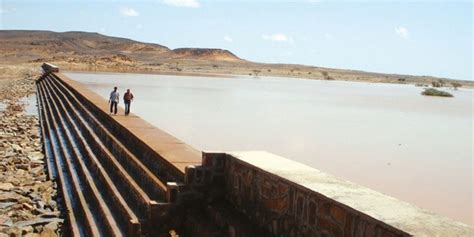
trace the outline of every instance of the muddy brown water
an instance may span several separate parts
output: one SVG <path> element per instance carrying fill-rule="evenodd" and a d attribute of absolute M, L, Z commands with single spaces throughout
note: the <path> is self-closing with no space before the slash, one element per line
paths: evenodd
<path fill-rule="evenodd" d="M 474 226 L 473 168 L 473 90 L 463 89 L 458 90 L 444 89 L 456 96 L 452 98 L 426 97 L 420 95 L 422 88 L 406 85 L 304 80 L 299 79 L 238 77 L 232 78 L 128 74 L 67 73 L 72 79 L 82 82 L 89 88 L 107 99 L 112 87 L 117 85 L 122 95 L 128 87 L 136 97 L 131 108 L 132 112 L 198 149 L 226 151 L 245 150 L 265 150 L 301 162 L 328 173 L 332 174 Z"/>

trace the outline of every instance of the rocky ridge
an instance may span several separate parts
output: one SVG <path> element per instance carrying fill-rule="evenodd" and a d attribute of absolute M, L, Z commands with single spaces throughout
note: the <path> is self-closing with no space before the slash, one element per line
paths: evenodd
<path fill-rule="evenodd" d="M 179 48 L 177 49 L 172 50 L 174 59 L 175 58 L 200 59 L 203 59 L 219 61 L 232 61 L 236 62 L 241 61 L 241 59 L 231 52 L 227 50 L 220 49 L 200 48 Z"/>

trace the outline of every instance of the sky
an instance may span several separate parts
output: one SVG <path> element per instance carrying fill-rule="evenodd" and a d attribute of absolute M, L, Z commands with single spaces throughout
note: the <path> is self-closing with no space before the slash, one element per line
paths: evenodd
<path fill-rule="evenodd" d="M 124 37 L 140 41 L 156 43 L 172 48 L 189 47 L 222 48 L 230 50 L 238 56 L 251 61 L 273 63 L 289 63 L 389 73 L 438 76 L 456 79 L 473 80 L 473 37 L 473 4 L 471 0 L 461 1 L 346 1 L 312 0 L 277 1 L 263 0 L 145 0 L 139 1 L 89 0 L 52 0 L 48 1 L 16 0 L 0 0 L 0 29 L 17 29 L 62 31 L 79 31 L 98 32 L 106 35 Z"/>

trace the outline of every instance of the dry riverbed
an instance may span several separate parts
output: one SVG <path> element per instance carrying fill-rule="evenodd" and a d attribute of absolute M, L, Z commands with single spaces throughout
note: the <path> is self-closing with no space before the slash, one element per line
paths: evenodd
<path fill-rule="evenodd" d="M 55 182 L 48 179 L 44 155 L 42 151 L 42 142 L 40 138 L 39 120 L 37 116 L 25 114 L 24 105 L 20 102 L 21 98 L 35 93 L 34 80 L 40 75 L 36 71 L 26 68 L 12 66 L 6 67 L 0 66 L 0 101 L 3 105 L 0 112 L 0 236 L 39 236 L 48 237 L 61 235 L 60 228 L 64 220 L 57 204 L 57 186 Z"/>

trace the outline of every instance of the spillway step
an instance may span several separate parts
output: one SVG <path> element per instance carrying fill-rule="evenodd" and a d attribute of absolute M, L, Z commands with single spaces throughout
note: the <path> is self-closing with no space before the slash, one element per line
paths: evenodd
<path fill-rule="evenodd" d="M 165 202 L 166 186 L 162 180 L 136 155 L 130 151 L 120 138 L 115 136 L 76 96 L 71 90 L 52 74 L 48 74 L 37 81 L 39 109 L 45 152 L 49 162 L 48 167 L 50 178 L 58 180 L 68 215 L 69 235 L 74 236 L 157 236 L 161 218 L 171 204 Z"/>
<path fill-rule="evenodd" d="M 60 91 L 64 92 L 75 104 L 79 106 L 80 111 L 84 113 L 84 118 L 89 120 L 90 123 L 93 124 L 99 128 L 104 128 L 103 130 L 107 131 L 107 138 L 113 138 L 113 144 L 120 144 L 125 148 L 127 155 L 132 155 L 137 157 L 138 161 L 144 165 L 147 169 L 142 171 L 147 172 L 149 171 L 155 176 L 164 184 L 167 182 L 183 181 L 182 173 L 178 175 L 169 171 L 169 163 L 155 156 L 151 156 L 143 152 L 144 144 L 138 144 L 130 145 L 128 143 L 133 135 L 124 130 L 119 126 L 115 126 L 115 120 L 104 114 L 104 112 L 94 104 L 76 91 L 67 83 L 62 80 L 59 76 L 52 75 L 52 81 L 61 87 Z M 164 190 L 165 185 L 161 185 Z M 81 107 L 85 109 L 80 109 Z M 107 141 L 108 139 L 103 140 Z"/>
<path fill-rule="evenodd" d="M 111 177 L 104 167 L 99 161 L 100 157 L 96 156 L 96 154 L 102 154 L 103 150 L 95 150 L 91 144 L 95 144 L 100 141 L 93 139 L 87 139 L 82 135 L 85 134 L 84 130 L 79 129 L 76 121 L 70 116 L 75 110 L 67 110 L 62 101 L 55 97 L 55 98 L 60 105 L 61 111 L 68 120 L 70 128 L 75 131 L 74 142 L 78 146 L 87 167 L 91 167 L 93 175 L 96 179 L 101 190 L 107 196 L 106 203 L 119 213 L 120 223 L 125 226 L 138 222 L 138 219 L 128 204 L 134 204 L 138 203 L 142 209 L 150 208 L 150 206 L 154 203 L 145 197 L 141 199 L 139 195 L 143 195 L 143 193 L 136 193 L 136 186 L 132 187 L 132 189 L 126 189 L 125 191 L 126 197 L 119 193 L 119 188 L 123 187 L 127 187 L 126 184 L 134 183 L 126 175 L 122 173 L 115 176 L 115 179 Z M 56 91 L 51 92 L 56 96 Z"/>
<path fill-rule="evenodd" d="M 70 229 L 69 230 L 70 234 L 74 236 L 99 236 L 99 231 L 90 213 L 90 210 L 85 208 L 87 205 L 83 197 L 80 198 L 76 189 L 75 189 L 78 185 L 76 181 L 72 176 L 68 167 L 65 163 L 65 158 L 59 140 L 58 130 L 53 123 L 51 112 L 47 102 L 50 98 L 45 95 L 42 84 L 38 84 L 37 86 L 40 97 L 41 105 L 43 106 L 41 110 L 43 120 L 40 122 L 44 123 L 45 130 L 45 134 L 48 134 L 51 146 L 51 155 L 54 156 L 47 159 L 53 159 L 58 179 L 57 180 L 60 185 L 65 207 L 66 207 L 68 220 Z"/>
<path fill-rule="evenodd" d="M 69 90 L 58 82 L 58 81 L 51 78 L 47 81 L 57 88 L 56 90 L 63 100 L 68 104 L 70 108 L 75 108 L 78 113 L 75 113 L 82 125 L 88 125 L 94 128 L 92 130 L 85 127 L 84 131 L 90 131 L 90 138 L 96 139 L 100 139 L 102 145 L 108 149 L 110 153 L 122 166 L 127 167 L 127 172 L 136 182 L 147 193 L 150 198 L 157 200 L 164 200 L 166 191 L 166 184 L 153 174 L 153 173 L 139 158 L 129 151 L 121 141 L 113 135 L 108 130 L 96 116 L 86 109 Z"/>

